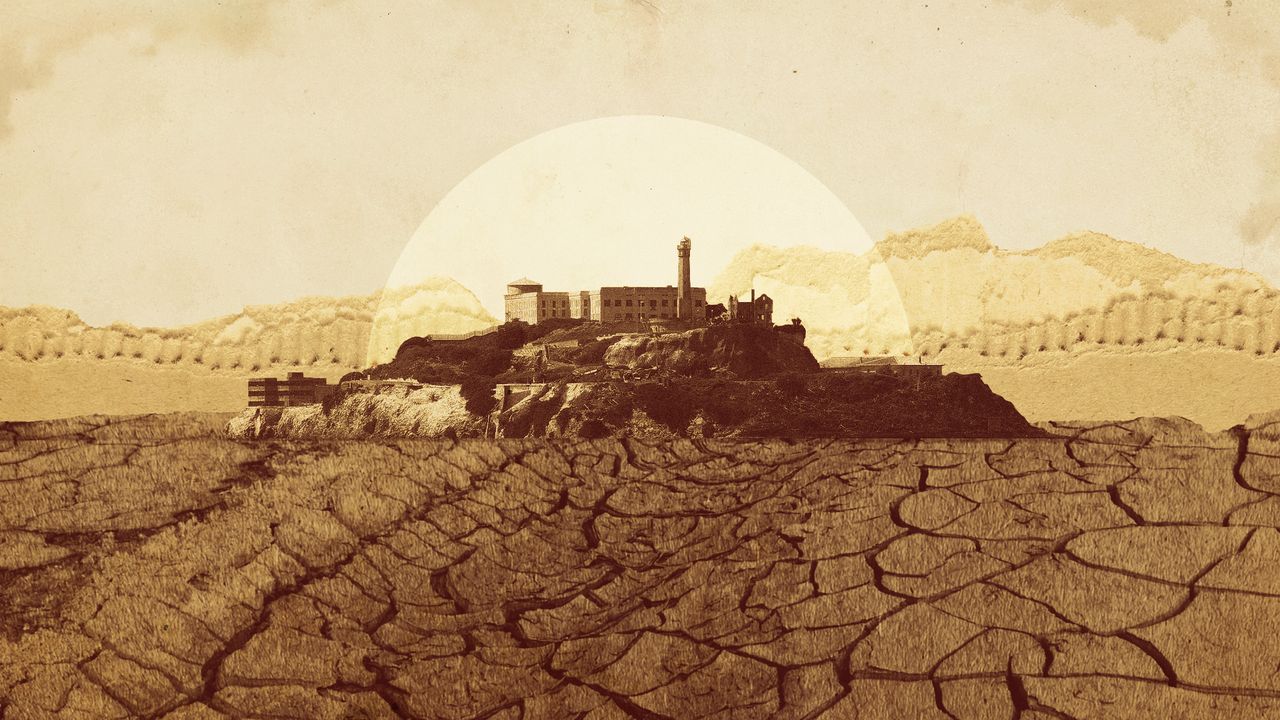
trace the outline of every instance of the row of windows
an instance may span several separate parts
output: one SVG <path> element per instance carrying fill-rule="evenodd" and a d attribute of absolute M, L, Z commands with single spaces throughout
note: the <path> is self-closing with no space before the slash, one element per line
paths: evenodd
<path fill-rule="evenodd" d="M 649 300 L 648 303 L 650 308 L 655 308 L 659 305 L 657 300 Z M 607 307 L 611 306 L 611 302 L 609 299 L 605 299 L 601 302 L 603 306 Z M 669 307 L 669 299 L 663 299 L 660 304 L 664 307 Z M 632 299 L 628 299 L 624 302 L 627 307 L 631 307 L 633 303 Z M 618 307 L 622 306 L 622 300 L 615 301 Z M 641 300 L 640 303 L 642 307 L 645 301 Z"/>
<path fill-rule="evenodd" d="M 638 318 L 640 320 L 664 318 L 662 319 L 668 319 L 672 317 L 669 313 L 661 313 L 660 315 L 656 313 L 648 314 L 639 312 Z M 614 320 L 632 320 L 637 318 L 633 313 L 623 313 L 619 312 L 614 314 Z"/>
<path fill-rule="evenodd" d="M 556 307 L 565 308 L 569 307 L 569 300 L 548 300 L 544 297 L 540 302 L 541 307 L 545 308 L 550 307 L 554 308 Z M 619 307 L 623 306 L 623 300 L 616 300 L 604 299 L 601 304 L 605 307 L 609 307 L 614 306 Z M 642 308 L 647 303 L 649 308 L 656 308 L 660 305 L 658 300 L 651 299 L 647 301 L 640 300 L 639 304 Z M 672 303 L 667 298 L 660 301 L 662 307 L 669 307 Z M 633 301 L 631 298 L 624 301 L 626 307 L 633 307 Z M 699 300 L 694 299 L 693 303 L 695 307 L 701 307 L 703 303 Z"/>
<path fill-rule="evenodd" d="M 641 320 L 662 318 L 667 320 L 675 316 L 668 313 L 637 313 L 639 314 L 618 312 L 613 315 L 613 320 L 633 320 L 637 319 Z M 549 317 L 570 317 L 569 312 L 561 310 L 552 309 L 546 315 Z M 512 320 L 512 313 L 509 312 L 505 314 L 508 321 Z"/>
<path fill-rule="evenodd" d="M 610 307 L 612 301 L 619 307 L 623 304 L 621 300 L 615 301 L 604 299 L 601 304 L 605 307 Z M 658 300 L 647 300 L 649 308 L 654 308 L 658 307 Z M 662 307 L 669 307 L 669 299 L 664 299 L 660 302 Z M 625 302 L 626 307 L 633 307 L 633 301 L 628 298 Z M 694 300 L 694 306 L 699 307 L 703 306 L 701 300 Z M 643 307 L 645 301 L 641 300 L 639 304 Z"/>

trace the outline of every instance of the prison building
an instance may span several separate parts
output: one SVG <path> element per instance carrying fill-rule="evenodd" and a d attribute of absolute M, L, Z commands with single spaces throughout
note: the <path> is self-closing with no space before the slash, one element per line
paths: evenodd
<path fill-rule="evenodd" d="M 334 389 L 324 378 L 314 377 L 306 377 L 302 372 L 290 372 L 286 379 L 268 378 L 253 378 L 248 381 L 248 407 L 291 407 L 319 403 Z"/>
<path fill-rule="evenodd" d="M 617 287 L 601 287 L 598 293 L 592 293 L 592 303 L 598 310 L 589 319 L 605 322 L 662 319 L 679 319 L 680 292 L 678 287 L 639 287 L 621 286 Z M 706 288 L 689 288 L 686 297 L 691 309 L 689 319 L 706 320 Z"/>
<path fill-rule="evenodd" d="M 508 283 L 505 298 L 505 320 L 509 322 L 518 320 L 533 324 L 551 319 L 569 318 L 607 322 L 658 320 L 681 320 L 702 325 L 706 320 L 706 289 L 692 286 L 690 264 L 691 242 L 686 236 L 677 245 L 677 285 L 644 287 L 634 286 L 607 286 L 596 289 L 570 292 L 547 292 L 541 283 L 525 278 Z"/>

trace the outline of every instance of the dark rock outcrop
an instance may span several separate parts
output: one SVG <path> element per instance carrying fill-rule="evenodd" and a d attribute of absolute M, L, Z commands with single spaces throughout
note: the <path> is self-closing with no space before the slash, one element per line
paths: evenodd
<path fill-rule="evenodd" d="M 610 346 L 604 357 L 607 365 L 655 369 L 682 376 L 707 375 L 714 371 L 727 372 L 738 378 L 751 379 L 770 377 L 786 372 L 816 372 L 819 368 L 818 362 L 809 350 L 766 325 L 727 324 L 706 327 L 675 334 L 625 337 Z"/>
<path fill-rule="evenodd" d="M 1045 433 L 1029 424 L 1009 402 L 992 392 L 977 375 L 940 375 L 906 378 L 874 373 L 794 373 L 763 381 L 746 381 L 690 378 L 656 382 L 594 384 L 577 393 L 548 392 L 504 413 L 503 420 L 535 412 L 549 421 L 542 425 L 522 422 L 512 429 L 520 436 L 565 434 L 581 435 L 581 427 L 596 428 L 602 425 L 621 435 L 763 438 L 842 437 L 1038 437 Z M 556 412 L 534 409 L 547 403 L 561 406 Z"/>

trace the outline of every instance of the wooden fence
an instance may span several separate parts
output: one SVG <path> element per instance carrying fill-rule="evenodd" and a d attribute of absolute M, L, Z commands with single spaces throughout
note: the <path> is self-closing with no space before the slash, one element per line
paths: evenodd
<path fill-rule="evenodd" d="M 425 337 L 435 340 L 464 340 L 483 335 L 487 335 L 496 331 L 499 326 L 491 326 L 466 333 L 458 334 L 450 334 L 428 333 Z"/>

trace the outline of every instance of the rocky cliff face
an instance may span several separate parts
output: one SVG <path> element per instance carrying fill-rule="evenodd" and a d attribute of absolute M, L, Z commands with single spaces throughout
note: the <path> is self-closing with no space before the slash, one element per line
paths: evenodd
<path fill-rule="evenodd" d="M 681 333 L 652 336 L 626 336 L 610 346 L 604 358 L 607 365 L 637 369 L 656 369 L 679 375 L 699 375 L 714 371 L 725 371 L 739 378 L 763 378 L 786 372 L 812 372 L 818 370 L 818 363 L 807 347 L 792 341 L 769 326 L 727 324 L 707 327 Z"/>
<path fill-rule="evenodd" d="M 1029 424 L 1011 404 L 991 391 L 977 375 L 919 376 L 853 373 L 826 373 L 788 376 L 766 381 L 737 381 L 706 379 L 684 379 L 658 383 L 605 383 L 562 388 L 549 386 L 543 393 L 505 411 L 500 418 L 505 437 L 567 436 L 574 437 L 635 436 L 658 441 L 681 437 L 730 438 L 977 437 L 1034 437 L 1043 433 Z"/>

